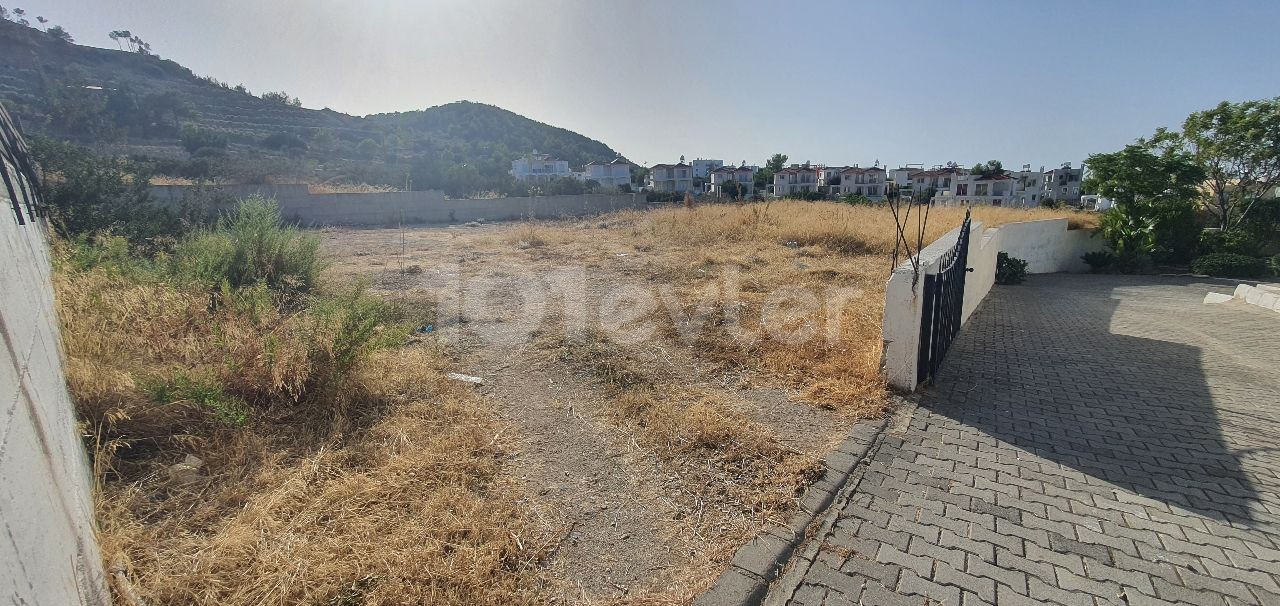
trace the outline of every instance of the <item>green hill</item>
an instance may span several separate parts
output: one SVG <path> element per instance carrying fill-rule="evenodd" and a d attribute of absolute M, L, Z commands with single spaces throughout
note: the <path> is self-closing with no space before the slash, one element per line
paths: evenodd
<path fill-rule="evenodd" d="M 0 19 L 0 97 L 28 136 L 43 135 L 88 145 L 107 153 L 124 153 L 153 164 L 157 173 L 189 178 L 255 182 L 267 181 L 330 180 L 443 189 L 455 196 L 488 190 L 509 193 L 524 193 L 507 175 L 512 159 L 535 150 L 581 165 L 593 160 L 611 160 L 619 155 L 605 143 L 486 104 L 463 101 L 415 111 L 357 117 L 330 110 L 309 110 L 277 97 L 266 99 L 208 77 L 201 77 L 177 63 L 154 55 L 75 45 L 30 27 Z"/>

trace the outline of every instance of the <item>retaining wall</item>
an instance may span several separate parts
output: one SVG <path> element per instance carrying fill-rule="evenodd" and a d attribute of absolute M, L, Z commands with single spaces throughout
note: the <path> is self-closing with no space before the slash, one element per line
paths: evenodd
<path fill-rule="evenodd" d="M 26 196 L 18 192 L 19 203 L 14 205 L 7 188 L 0 184 L 0 259 L 0 336 L 5 344 L 0 350 L 0 386 L 3 410 L 0 414 L 0 523 L 5 528 L 0 543 L 0 592 L 8 603 L 59 606 L 71 604 L 109 605 L 110 601 L 95 533 L 91 477 L 63 373 L 60 333 L 54 306 L 46 223 L 32 213 Z M 10 163 L 2 159 L 9 181 L 26 180 Z"/>
<path fill-rule="evenodd" d="M 1091 230 L 1069 230 L 1066 218 L 1011 223 L 995 228 L 985 228 L 981 221 L 972 221 L 967 264 L 972 270 L 966 278 L 961 322 L 966 322 L 994 285 L 998 251 L 1028 261 L 1028 273 L 1086 272 L 1089 268 L 1081 258 L 1087 252 L 1106 249 L 1102 238 Z M 882 330 L 885 345 L 883 363 L 885 373 L 892 386 L 912 392 L 917 385 L 917 356 L 923 310 L 922 292 L 925 274 L 938 274 L 943 254 L 956 246 L 961 228 L 956 228 L 922 250 L 918 256 L 921 278 L 913 283 L 913 270 L 909 260 L 895 268 L 887 284 Z"/>
<path fill-rule="evenodd" d="M 527 219 L 551 219 L 588 216 L 626 209 L 644 209 L 647 205 L 644 196 L 637 194 L 593 194 L 535 197 L 516 197 L 489 199 L 447 199 L 442 192 L 433 190 L 405 192 L 310 194 L 305 185 L 236 185 L 232 186 L 152 186 L 152 197 L 160 204 L 175 205 L 188 201 L 208 205 L 212 212 L 228 211 L 236 201 L 255 194 L 276 199 L 286 219 L 306 225 L 347 225 L 352 226 L 393 225 L 401 223 L 456 223 L 472 221 L 501 221 Z"/>

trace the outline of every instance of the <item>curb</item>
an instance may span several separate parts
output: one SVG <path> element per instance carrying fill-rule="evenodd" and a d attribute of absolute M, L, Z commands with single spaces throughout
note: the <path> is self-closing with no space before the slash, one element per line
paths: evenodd
<path fill-rule="evenodd" d="M 804 580 L 805 575 L 818 554 L 824 540 L 832 531 L 846 502 L 853 496 L 861 482 L 864 467 L 851 474 L 849 480 L 841 492 L 839 499 L 825 514 L 819 528 L 814 534 L 814 539 L 805 544 L 803 550 L 791 559 L 792 565 L 788 568 L 762 601 L 765 606 L 783 606 L 791 599 Z M 885 432 L 892 434 L 901 433 L 912 420 L 918 405 L 914 399 L 902 399 L 898 407 L 887 415 L 881 426 L 881 431 L 877 433 L 877 438 Z M 878 450 L 880 440 L 875 440 L 862 460 L 867 461 L 876 454 L 870 450 Z"/>
<path fill-rule="evenodd" d="M 860 422 L 854 425 L 843 442 L 825 457 L 826 470 L 822 478 L 806 490 L 800 501 L 800 511 L 792 515 L 785 525 L 767 529 L 737 550 L 727 570 L 719 577 L 711 588 L 697 597 L 692 604 L 696 606 L 755 606 L 761 604 L 768 592 L 770 584 L 777 579 L 794 552 L 810 535 L 811 528 L 843 490 L 854 470 L 858 468 L 889 421 L 887 417 Z"/>

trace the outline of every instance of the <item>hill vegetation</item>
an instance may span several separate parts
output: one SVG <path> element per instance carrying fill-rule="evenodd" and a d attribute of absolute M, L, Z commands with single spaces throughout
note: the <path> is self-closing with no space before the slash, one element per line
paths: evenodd
<path fill-rule="evenodd" d="M 415 189 L 442 189 L 454 197 L 492 191 L 516 196 L 528 191 L 507 174 L 511 160 L 535 150 L 580 165 L 593 160 L 610 160 L 620 155 L 607 145 L 571 131 L 544 124 L 491 105 L 462 101 L 417 111 L 356 117 L 328 109 L 308 109 L 286 92 L 266 92 L 258 96 L 244 87 L 197 75 L 188 68 L 152 53 L 149 45 L 132 35 L 119 38 L 131 41 L 126 51 L 74 45 L 60 28 L 54 33 L 0 18 L 0 98 L 28 137 L 47 136 L 91 147 L 100 153 L 124 155 L 149 164 L 156 174 L 200 181 L 255 182 L 351 182 Z"/>

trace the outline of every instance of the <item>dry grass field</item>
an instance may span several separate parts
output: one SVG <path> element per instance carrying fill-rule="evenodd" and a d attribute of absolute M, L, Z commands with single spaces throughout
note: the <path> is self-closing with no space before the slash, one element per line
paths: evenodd
<path fill-rule="evenodd" d="M 320 234 L 330 263 L 320 289 L 339 299 L 353 281 L 392 306 L 395 324 L 364 325 L 318 304 L 303 310 L 258 303 L 253 294 L 215 294 L 106 267 L 59 271 L 56 285 L 67 351 L 69 384 L 95 448 L 101 534 L 107 564 L 123 570 L 150 604 L 352 604 L 687 603 L 721 573 L 736 547 L 795 510 L 798 497 L 854 419 L 883 412 L 888 397 L 879 371 L 880 323 L 894 224 L 886 209 L 787 201 L 629 212 L 579 221 L 391 229 L 329 229 Z M 388 342 L 356 358 L 342 352 L 349 329 L 385 335 Z M 990 225 L 1062 214 L 981 208 L 975 214 Z M 963 210 L 934 209 L 929 239 L 959 224 Z"/>

